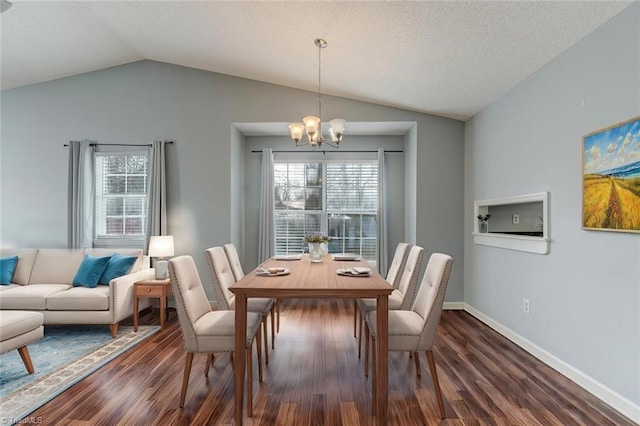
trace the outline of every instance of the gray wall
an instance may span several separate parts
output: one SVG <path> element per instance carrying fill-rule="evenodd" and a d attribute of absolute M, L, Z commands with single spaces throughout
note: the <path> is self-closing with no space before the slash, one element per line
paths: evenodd
<path fill-rule="evenodd" d="M 585 231 L 581 229 L 582 139 L 583 135 L 640 114 L 640 4 L 634 4 L 527 79 L 467 122 L 465 141 L 465 282 L 464 295 L 466 303 L 635 404 L 640 404 L 640 234 Z M 551 249 L 547 256 L 475 245 L 472 238 L 474 200 L 506 197 L 543 191 L 550 191 L 550 211 Z M 530 299 L 530 315 L 523 314 L 522 301 L 525 297 Z"/>
<path fill-rule="evenodd" d="M 175 236 L 176 254 L 193 254 L 202 276 L 209 273 L 203 250 L 232 241 L 237 243 L 246 239 L 241 223 L 245 213 L 244 198 L 238 194 L 245 186 L 244 137 L 233 130 L 233 123 L 288 122 L 299 120 L 303 112 L 315 108 L 317 100 L 315 93 L 151 61 L 142 61 L 99 71 L 1 92 L 1 201 L 0 237 L 3 245 L 42 247 L 65 247 L 67 231 L 67 148 L 62 147 L 68 140 L 91 139 L 103 143 L 145 143 L 154 139 L 170 139 L 176 142 L 167 148 L 169 232 Z M 323 100 L 323 111 L 353 122 L 410 121 L 419 123 L 416 135 L 418 168 L 417 221 L 416 242 L 430 250 L 452 253 L 458 262 L 446 300 L 463 301 L 463 239 L 462 220 L 464 181 L 464 122 L 351 100 L 326 96 Z M 349 137 L 345 135 L 343 146 L 348 147 Z"/>
<path fill-rule="evenodd" d="M 432 117 L 418 123 L 417 164 L 417 244 L 425 248 L 423 270 L 431 253 L 438 252 L 449 254 L 455 259 L 445 300 L 447 302 L 464 300 L 464 287 L 458 287 L 457 283 L 463 280 L 463 253 L 458 252 L 458 235 L 463 238 L 464 209 L 451 207 L 464 204 L 464 194 L 456 189 L 461 184 L 458 170 L 464 169 L 464 148 L 456 143 L 458 137 L 464 138 L 464 130 L 459 128 L 454 121 L 443 121 Z"/>

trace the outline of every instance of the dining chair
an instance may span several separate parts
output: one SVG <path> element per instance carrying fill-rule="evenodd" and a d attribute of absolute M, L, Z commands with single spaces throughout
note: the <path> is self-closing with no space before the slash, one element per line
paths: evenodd
<path fill-rule="evenodd" d="M 409 310 L 394 310 L 388 312 L 388 351 L 407 351 L 414 354 L 417 376 L 421 377 L 419 358 L 419 352 L 424 351 L 428 361 L 436 395 L 440 417 L 445 418 L 444 406 L 432 350 L 435 342 L 437 327 L 439 323 L 445 294 L 451 271 L 453 260 L 451 256 L 440 253 L 433 253 L 430 257 L 415 300 Z M 375 345 L 376 333 L 376 310 L 369 312 L 366 317 L 367 330 Z M 376 368 L 375 349 L 373 355 L 373 378 L 375 381 Z"/>
<path fill-rule="evenodd" d="M 409 251 L 401 276 L 399 283 L 398 288 L 393 290 L 388 299 L 388 310 L 409 309 L 415 298 L 421 266 L 424 249 L 419 246 L 413 246 Z M 362 320 L 360 323 L 360 331 L 358 339 L 358 356 L 361 357 L 361 349 L 363 330 L 363 324 L 366 317 L 367 313 L 376 309 L 377 301 L 374 299 L 357 299 L 358 307 Z M 369 340 L 365 338 L 365 375 L 368 375 L 369 345 Z M 366 333 L 366 326 L 364 332 Z"/>
<path fill-rule="evenodd" d="M 206 256 L 209 262 L 212 279 L 216 293 L 217 299 L 220 309 L 227 310 L 233 310 L 235 306 L 235 296 L 229 289 L 236 281 L 224 250 L 222 247 L 213 247 L 206 250 Z M 276 300 L 272 298 L 249 298 L 247 301 L 247 311 L 260 313 L 262 319 L 264 346 L 265 364 L 269 364 L 267 325 L 267 320 L 269 313 L 273 313 L 273 306 Z M 274 333 L 272 320 L 272 341 Z"/>
<path fill-rule="evenodd" d="M 179 256 L 169 260 L 169 271 L 172 288 L 175 299 L 178 318 L 183 337 L 186 354 L 184 373 L 179 406 L 183 409 L 185 401 L 194 353 L 208 353 L 205 369 L 205 376 L 208 375 L 210 365 L 213 361 L 212 353 L 217 352 L 229 352 L 233 354 L 235 347 L 235 312 L 227 310 L 212 311 L 193 258 L 189 256 Z M 261 315 L 257 313 L 248 312 L 247 317 L 246 367 L 247 371 L 247 415 L 252 416 L 252 385 L 253 379 L 251 346 L 255 339 L 258 361 L 259 381 L 262 381 L 260 330 Z"/>
<path fill-rule="evenodd" d="M 399 243 L 396 247 L 392 261 L 388 269 L 386 277 L 386 281 L 393 285 L 394 288 L 398 288 L 403 269 L 406 261 L 410 246 L 408 243 Z M 359 310 L 357 304 L 357 299 L 354 299 L 354 337 L 357 337 L 357 327 Z"/>
<path fill-rule="evenodd" d="M 224 245 L 224 250 L 226 255 L 236 282 L 244 277 L 244 273 L 237 250 L 234 244 L 230 243 Z M 275 325 L 274 311 L 276 312 L 277 322 L 277 326 L 276 331 L 279 332 L 280 315 L 279 300 L 276 299 L 271 312 L 271 326 L 273 332 Z M 275 336 L 272 331 L 272 349 L 275 349 Z"/>
<path fill-rule="evenodd" d="M 243 271 L 239 256 L 236 248 L 234 244 L 230 243 L 223 246 L 223 247 L 232 271 L 234 276 L 235 281 L 239 281 L 245 275 Z"/>

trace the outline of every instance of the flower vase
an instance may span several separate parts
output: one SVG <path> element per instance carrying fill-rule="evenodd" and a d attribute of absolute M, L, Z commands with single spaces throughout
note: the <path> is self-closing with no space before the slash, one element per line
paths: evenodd
<path fill-rule="evenodd" d="M 479 232 L 482 233 L 487 233 L 488 231 L 488 223 L 485 221 L 481 221 L 479 224 Z"/>
<path fill-rule="evenodd" d="M 328 250 L 328 246 L 326 242 L 322 242 L 318 243 L 308 243 L 310 261 L 315 263 L 322 262 L 322 258 L 327 254 Z"/>

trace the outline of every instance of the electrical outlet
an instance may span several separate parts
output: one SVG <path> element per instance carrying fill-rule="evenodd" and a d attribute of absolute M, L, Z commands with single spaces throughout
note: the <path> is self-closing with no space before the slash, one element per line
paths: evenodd
<path fill-rule="evenodd" d="M 523 298 L 523 309 L 524 313 L 529 314 L 530 312 L 530 303 L 529 299 Z"/>
<path fill-rule="evenodd" d="M 519 215 L 515 214 L 513 215 L 512 216 L 512 223 L 515 224 L 519 224 Z"/>

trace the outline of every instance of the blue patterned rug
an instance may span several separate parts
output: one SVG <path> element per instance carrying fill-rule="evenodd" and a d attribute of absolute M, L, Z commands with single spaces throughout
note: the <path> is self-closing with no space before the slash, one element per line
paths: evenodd
<path fill-rule="evenodd" d="M 44 338 L 27 346 L 36 372 L 32 375 L 28 374 L 17 350 L 0 355 L 0 424 L 14 424 L 79 381 L 159 330 L 160 326 L 140 326 L 136 334 L 131 326 L 119 326 L 117 338 L 112 338 L 108 327 L 104 325 L 97 326 L 91 325 L 65 326 L 46 325 Z"/>

